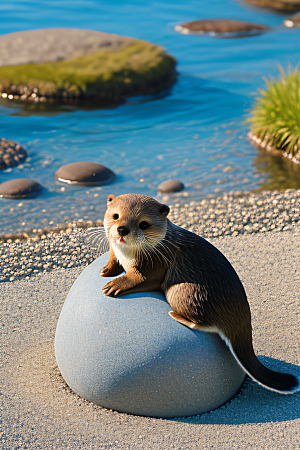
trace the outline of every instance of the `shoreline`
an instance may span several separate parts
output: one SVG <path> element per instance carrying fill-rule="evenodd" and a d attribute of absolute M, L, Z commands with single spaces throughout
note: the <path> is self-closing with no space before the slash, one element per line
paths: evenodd
<path fill-rule="evenodd" d="M 164 419 L 136 416 L 105 409 L 83 400 L 68 389 L 60 378 L 55 360 L 53 343 L 56 325 L 62 305 L 69 289 L 82 269 L 82 267 L 55 269 L 40 276 L 0 283 L 1 313 L 3 320 L 3 331 L 0 337 L 0 362 L 3 391 L 1 413 L 3 423 L 1 437 L 3 450 L 19 448 L 54 450 L 80 449 L 105 450 L 153 450 L 172 449 L 192 450 L 205 449 L 281 450 L 285 448 L 296 448 L 300 441 L 300 429 L 299 394 L 282 395 L 266 390 L 248 378 L 237 396 L 216 410 L 198 416 Z M 231 262 L 242 280 L 248 297 L 252 315 L 254 347 L 257 354 L 264 364 L 276 370 L 290 372 L 300 376 L 299 333 L 300 326 L 299 299 L 300 273 L 299 268 L 299 234 L 287 230 L 279 233 L 272 232 L 211 240 Z"/>
<path fill-rule="evenodd" d="M 213 197 L 198 201 L 192 201 L 183 205 L 178 203 L 171 204 L 169 218 L 172 222 L 197 234 L 209 240 L 214 239 L 222 239 L 233 236 L 264 234 L 271 232 L 276 233 L 284 231 L 290 231 L 296 233 L 300 232 L 300 190 L 287 190 L 285 191 L 266 191 L 261 193 L 233 194 L 225 194 L 221 197 Z M 93 261 L 99 254 L 98 250 L 87 242 L 85 231 L 92 227 L 100 227 L 104 223 L 100 219 L 96 222 L 79 220 L 79 221 L 59 226 L 53 230 L 37 230 L 25 240 L 6 238 L 6 242 L 0 239 L 0 282 L 11 281 L 21 278 L 27 278 L 45 273 L 58 268 L 67 268 L 84 267 Z"/>

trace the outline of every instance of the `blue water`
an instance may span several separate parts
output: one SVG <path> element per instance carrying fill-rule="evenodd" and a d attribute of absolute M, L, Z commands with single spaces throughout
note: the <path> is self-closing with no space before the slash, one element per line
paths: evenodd
<path fill-rule="evenodd" d="M 21 107 L 7 101 L 0 102 L 1 136 L 18 141 L 27 148 L 30 158 L 25 166 L 0 172 L 0 182 L 19 177 L 33 178 L 45 187 L 41 197 L 21 201 L 0 199 L 0 233 L 47 226 L 49 222 L 60 222 L 70 219 L 85 218 L 95 220 L 103 216 L 107 195 L 134 192 L 155 196 L 171 204 L 198 200 L 209 195 L 233 191 L 247 191 L 265 187 L 297 187 L 299 175 L 287 177 L 281 162 L 275 162 L 254 148 L 247 138 L 249 124 L 245 123 L 259 89 L 266 85 L 262 77 L 279 76 L 278 64 L 286 68 L 299 62 L 299 30 L 287 29 L 281 24 L 286 16 L 267 10 L 259 9 L 235 0 L 202 0 L 181 2 L 177 0 L 148 1 L 140 0 L 127 2 L 118 0 L 39 1 L 11 0 L 0 5 L 1 33 L 51 27 L 76 27 L 116 33 L 150 41 L 161 45 L 177 59 L 178 80 L 171 89 L 155 97 L 129 99 L 127 103 L 115 108 L 89 111 L 69 108 L 46 114 L 28 113 Z M 229 18 L 265 24 L 274 27 L 274 31 L 259 36 L 239 39 L 215 39 L 209 37 L 177 34 L 173 29 L 176 24 L 203 18 Z M 118 176 L 112 185 L 91 188 L 68 186 L 62 191 L 62 185 L 54 181 L 54 173 L 61 165 L 82 160 L 97 162 L 111 168 Z M 185 191 L 169 198 L 157 194 L 157 186 L 162 180 L 176 177 L 186 185 Z"/>

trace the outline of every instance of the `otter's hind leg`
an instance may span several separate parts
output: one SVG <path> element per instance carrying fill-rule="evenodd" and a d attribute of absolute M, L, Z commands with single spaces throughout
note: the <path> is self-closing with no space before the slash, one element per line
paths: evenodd
<path fill-rule="evenodd" d="M 201 331 L 220 334 L 220 330 L 215 326 L 207 326 L 203 325 L 193 322 L 186 318 L 170 310 L 169 314 L 171 317 L 179 323 L 191 329 L 196 329 Z"/>
<path fill-rule="evenodd" d="M 171 317 L 179 323 L 184 325 L 189 328 L 194 329 L 196 329 L 200 327 L 195 323 L 176 313 L 172 311 L 170 311 L 169 314 Z"/>

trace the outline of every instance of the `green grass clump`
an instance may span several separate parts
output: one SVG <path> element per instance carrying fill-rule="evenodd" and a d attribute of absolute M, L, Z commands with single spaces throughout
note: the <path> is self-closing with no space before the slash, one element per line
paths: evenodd
<path fill-rule="evenodd" d="M 257 98 L 252 113 L 252 117 L 248 120 L 252 125 L 252 133 L 259 138 L 266 144 L 281 150 L 293 156 L 300 155 L 300 75 L 298 67 L 293 70 L 289 69 L 287 74 L 280 66 L 281 75 L 279 80 L 270 79 L 270 81 L 266 80 L 267 90 L 260 90 L 261 97 Z"/>
<path fill-rule="evenodd" d="M 112 96 L 149 93 L 159 89 L 160 83 L 164 89 L 172 77 L 176 63 L 176 59 L 165 53 L 161 47 L 144 41 L 135 41 L 127 44 L 117 51 L 109 51 L 105 49 L 101 49 L 92 54 L 76 57 L 68 60 L 51 63 L 21 65 L 0 67 L 0 91 L 5 92 L 10 92 L 20 86 L 27 86 L 29 90 L 38 89 L 39 95 L 54 96 L 64 93 L 71 97 L 73 93 L 85 97 L 108 97 Z"/>

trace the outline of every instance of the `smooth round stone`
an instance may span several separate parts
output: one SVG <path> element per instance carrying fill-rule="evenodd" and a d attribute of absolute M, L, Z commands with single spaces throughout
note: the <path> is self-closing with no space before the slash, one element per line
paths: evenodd
<path fill-rule="evenodd" d="M 4 182 L 0 184 L 0 197 L 4 197 L 8 198 L 17 199 L 29 197 L 33 197 L 39 194 L 42 189 L 41 185 L 35 181 L 30 179 L 24 178 L 16 178 L 18 179 L 9 180 Z"/>
<path fill-rule="evenodd" d="M 284 20 L 284 25 L 289 28 L 296 27 L 294 28 L 299 28 L 300 26 L 300 13 L 295 14 L 295 15 L 288 19 Z"/>
<path fill-rule="evenodd" d="M 159 192 L 166 193 L 178 192 L 184 189 L 184 187 L 183 183 L 177 180 L 171 179 L 163 182 L 157 188 Z"/>
<path fill-rule="evenodd" d="M 27 156 L 27 152 L 25 148 L 21 146 L 20 142 L 4 139 L 6 138 L 1 138 L 0 143 L 0 170 L 2 170 L 19 165 L 25 160 Z"/>
<path fill-rule="evenodd" d="M 229 400 L 239 391 L 245 375 L 225 344 L 216 334 L 194 331 L 178 323 L 167 314 L 171 309 L 162 293 L 156 292 L 137 293 L 115 298 L 105 296 L 101 291 L 102 287 L 113 278 L 101 278 L 99 273 L 108 260 L 108 252 L 84 269 L 71 288 L 63 306 L 57 325 L 55 339 L 55 353 L 59 369 L 68 386 L 79 395 L 89 401 L 109 409 L 132 414 L 157 417 L 172 417 L 196 415 L 217 408 Z"/>
<path fill-rule="evenodd" d="M 199 20 L 193 21 L 180 25 L 175 26 L 175 31 L 184 34 L 203 34 L 208 35 L 214 37 L 234 37 L 251 36 L 259 34 L 272 29 L 268 26 L 236 20 L 226 19 L 205 19 L 203 20 Z"/>
<path fill-rule="evenodd" d="M 55 178 L 60 181 L 70 184 L 77 184 L 89 186 L 90 185 L 96 185 L 105 184 L 111 182 L 115 178 L 115 174 L 111 170 L 104 166 L 96 163 L 90 162 L 75 162 L 60 167 L 55 173 Z"/>

